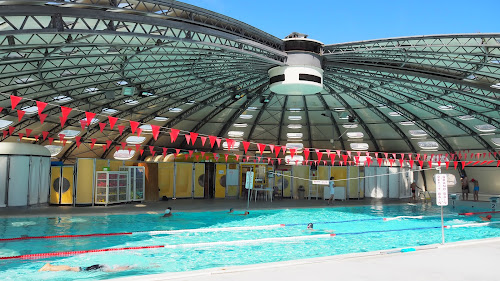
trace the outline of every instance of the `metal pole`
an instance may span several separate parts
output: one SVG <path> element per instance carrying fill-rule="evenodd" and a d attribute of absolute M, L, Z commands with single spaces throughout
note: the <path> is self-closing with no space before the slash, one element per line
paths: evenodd
<path fill-rule="evenodd" d="M 445 242 L 444 226 L 443 211 L 443 206 L 441 206 L 441 222 L 442 238 L 442 243 L 444 246 Z"/>
<path fill-rule="evenodd" d="M 247 211 L 249 209 L 250 195 L 252 189 L 247 189 Z"/>

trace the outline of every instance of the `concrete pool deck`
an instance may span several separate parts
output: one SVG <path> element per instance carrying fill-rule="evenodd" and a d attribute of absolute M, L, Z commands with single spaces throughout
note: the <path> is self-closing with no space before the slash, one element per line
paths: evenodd
<path fill-rule="evenodd" d="M 418 281 L 423 280 L 444 280 L 463 281 L 476 280 L 499 280 L 499 273 L 495 270 L 498 263 L 498 253 L 500 253 L 500 238 L 486 239 L 416 247 L 416 251 L 411 252 L 381 251 L 300 260 L 252 265 L 218 268 L 180 273 L 169 273 L 113 279 L 119 281 L 147 280 L 152 281 L 181 280 L 200 281 L 204 280 L 215 281 L 221 281 L 236 280 L 240 281 L 273 280 L 390 280 Z"/>

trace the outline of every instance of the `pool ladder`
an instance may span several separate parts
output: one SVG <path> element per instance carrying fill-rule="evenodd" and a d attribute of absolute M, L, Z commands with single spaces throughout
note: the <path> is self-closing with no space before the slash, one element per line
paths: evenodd
<path fill-rule="evenodd" d="M 421 191 L 420 189 L 419 194 L 419 199 L 422 200 L 427 201 L 428 198 L 430 202 L 431 200 L 432 202 L 432 198 L 430 192 L 426 190 L 427 191 Z"/>

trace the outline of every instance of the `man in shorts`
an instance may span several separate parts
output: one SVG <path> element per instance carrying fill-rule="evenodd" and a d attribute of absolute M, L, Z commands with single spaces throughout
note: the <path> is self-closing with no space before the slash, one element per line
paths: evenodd
<path fill-rule="evenodd" d="M 412 197 L 413 201 L 416 201 L 416 191 L 417 187 L 419 189 L 421 189 L 417 186 L 416 181 L 413 181 L 413 182 L 410 186 L 412 193 Z"/>
<path fill-rule="evenodd" d="M 468 181 L 467 176 L 463 175 L 461 178 L 462 192 L 462 200 L 468 200 L 469 186 L 468 187 L 469 182 Z"/>

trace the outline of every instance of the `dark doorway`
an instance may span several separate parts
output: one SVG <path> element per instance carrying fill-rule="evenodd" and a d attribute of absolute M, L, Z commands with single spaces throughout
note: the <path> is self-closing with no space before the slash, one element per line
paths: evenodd
<path fill-rule="evenodd" d="M 205 173 L 204 194 L 205 194 L 204 198 L 214 198 L 215 190 L 215 177 L 214 173 L 215 169 L 215 164 L 213 163 L 206 162 L 205 165 Z"/>

